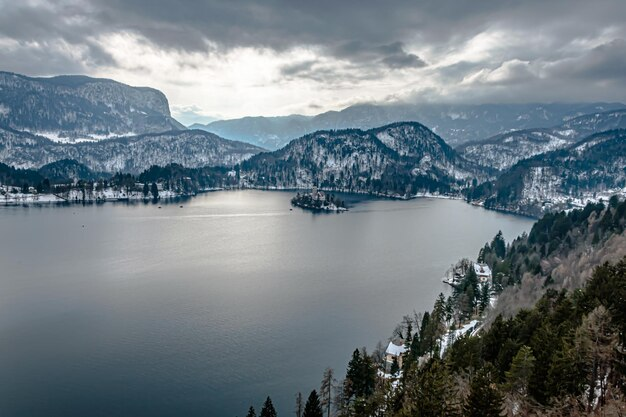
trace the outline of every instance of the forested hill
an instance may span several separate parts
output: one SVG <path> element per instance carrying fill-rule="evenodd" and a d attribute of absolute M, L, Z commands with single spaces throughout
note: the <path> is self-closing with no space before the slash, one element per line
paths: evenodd
<path fill-rule="evenodd" d="M 626 129 L 605 132 L 593 135 L 564 149 L 539 155 L 519 162 L 494 181 L 485 183 L 468 191 L 468 200 L 478 202 L 488 208 L 503 210 L 526 214 L 539 217 L 543 212 L 570 208 L 574 205 L 584 204 L 587 199 L 596 199 L 603 195 L 608 196 L 622 191 L 626 185 Z"/>
<path fill-rule="evenodd" d="M 43 137 L 0 126 L 0 162 L 17 167 L 37 169 L 43 165 L 65 159 L 74 159 L 94 171 L 113 173 L 121 171 L 136 174 L 154 165 L 164 166 L 173 163 L 182 164 L 189 168 L 198 168 L 208 166 L 232 166 L 263 150 L 247 143 L 231 141 L 204 131 L 194 130 L 185 130 L 109 139 L 96 142 L 88 141 L 77 143 L 58 143 Z"/>
<path fill-rule="evenodd" d="M 582 209 L 546 215 L 533 226 L 529 234 L 524 234 L 506 246 L 501 234 L 479 251 L 478 261 L 489 264 L 494 273 L 494 287 L 479 282 L 473 268 L 467 270 L 463 279 L 446 301 L 443 294 L 435 301 L 433 311 L 406 317 L 391 338 L 403 337 L 405 351 L 401 367 L 396 362 L 389 368 L 381 348 L 369 354 L 364 348 L 355 350 L 347 366 L 346 379 L 333 383 L 332 372 L 325 371 L 319 392 L 326 411 L 329 406 L 341 417 L 371 416 L 384 417 L 442 416 L 492 417 L 501 416 L 622 416 L 626 406 L 626 204 L 614 196 L 607 204 L 591 204 Z M 506 310 L 480 302 L 486 288 Z M 321 414 L 317 391 L 311 393 L 306 404 Z M 328 385 L 334 388 L 336 395 L 330 397 Z M 458 332 L 462 329 L 470 329 L 466 334 Z"/>
<path fill-rule="evenodd" d="M 259 154 L 241 164 L 242 176 L 250 187 L 306 188 L 316 184 L 325 188 L 399 196 L 412 195 L 422 192 L 457 193 L 475 178 L 487 178 L 485 170 L 461 157 L 438 136 L 421 124 L 413 122 L 401 122 L 366 131 L 356 129 L 333 131 L 320 131 L 294 140 L 278 151 Z"/>
<path fill-rule="evenodd" d="M 598 112 L 577 117 L 551 128 L 540 128 L 512 131 L 489 138 L 464 144 L 456 148 L 466 159 L 478 161 L 483 165 L 495 168 L 504 171 L 520 161 L 547 152 L 565 148 L 593 134 L 606 131 L 626 128 L 626 109 L 618 109 L 605 112 Z"/>

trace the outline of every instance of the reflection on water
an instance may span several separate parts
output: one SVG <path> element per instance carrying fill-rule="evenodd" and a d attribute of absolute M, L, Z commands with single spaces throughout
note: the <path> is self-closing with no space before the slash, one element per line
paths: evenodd
<path fill-rule="evenodd" d="M 475 256 L 481 246 L 501 229 L 509 240 L 531 226 L 528 219 L 486 211 L 458 201 L 423 199 L 409 201 L 369 200 L 362 196 L 345 196 L 352 208 L 345 214 L 313 214 L 290 206 L 291 192 L 230 191 L 206 194 L 179 204 L 114 204 L 55 207 L 2 207 L 0 215 L 0 416 L 116 416 L 145 415 L 226 416 L 243 415 L 251 403 L 257 407 L 270 394 L 281 416 L 292 413 L 294 393 L 317 388 L 324 368 L 330 366 L 343 373 L 353 348 L 363 346 L 373 347 L 378 340 L 386 339 L 405 313 L 431 308 L 435 296 L 445 289 L 439 280 L 448 266 L 462 256 Z"/>

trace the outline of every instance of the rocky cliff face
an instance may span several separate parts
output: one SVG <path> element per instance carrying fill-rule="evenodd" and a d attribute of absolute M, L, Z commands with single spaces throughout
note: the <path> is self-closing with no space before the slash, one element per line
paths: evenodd
<path fill-rule="evenodd" d="M 78 139 L 90 139 L 95 140 L 115 136 L 134 135 L 184 129 L 182 125 L 171 117 L 167 99 L 163 93 L 152 88 L 132 87 L 112 80 L 98 79 L 82 76 L 61 76 L 49 78 L 33 78 L 11 73 L 0 72 L 0 124 L 14 129 L 36 133 L 57 141 L 74 141 Z"/>

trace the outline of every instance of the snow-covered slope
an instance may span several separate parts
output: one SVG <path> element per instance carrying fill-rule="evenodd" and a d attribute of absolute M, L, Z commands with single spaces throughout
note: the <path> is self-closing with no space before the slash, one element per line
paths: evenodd
<path fill-rule="evenodd" d="M 168 101 L 163 92 L 150 88 L 129 86 L 112 80 L 98 79 L 82 76 L 61 76 L 49 78 L 34 78 L 12 73 L 0 72 L 0 124 L 19 130 L 41 135 L 53 140 L 64 142 L 86 140 L 96 140 L 125 135 L 151 133 L 186 129 L 171 117 Z"/>
<path fill-rule="evenodd" d="M 521 160 L 529 158 L 542 153 L 564 148 L 591 134 L 608 130 L 626 128 L 626 109 L 590 114 L 577 117 L 557 126 L 552 128 L 521 130 L 500 135 L 481 141 L 468 143 L 460 146 L 456 149 L 467 159 L 500 170 L 506 170 Z"/>
<path fill-rule="evenodd" d="M 626 194 L 626 129 L 603 132 L 593 135 L 563 149 L 539 155 L 519 162 L 499 177 L 496 181 L 483 184 L 471 192 L 470 199 L 481 203 L 490 208 L 502 209 L 539 216 L 545 211 L 565 209 L 586 204 L 589 201 L 596 201 L 602 198 L 606 200 L 613 194 Z"/>
<path fill-rule="evenodd" d="M 285 188 L 300 187 L 309 187 L 316 184 L 326 188 L 404 196 L 425 192 L 455 192 L 473 177 L 485 177 L 484 172 L 462 159 L 439 137 L 422 125 L 414 122 L 397 123 L 368 131 L 357 130 L 321 131 L 296 139 L 278 151 L 259 154 L 242 164 L 242 172 L 249 185 Z"/>
<path fill-rule="evenodd" d="M 197 130 L 175 131 L 104 140 L 98 142 L 64 143 L 56 143 L 42 137 L 6 128 L 0 128 L 0 162 L 20 168 L 37 168 L 50 163 L 66 159 L 75 160 L 96 172 L 120 172 L 138 173 L 154 165 L 164 166 L 171 163 L 177 163 L 187 167 L 218 166 L 232 166 L 264 150 L 249 144 L 227 140 L 210 133 Z"/>

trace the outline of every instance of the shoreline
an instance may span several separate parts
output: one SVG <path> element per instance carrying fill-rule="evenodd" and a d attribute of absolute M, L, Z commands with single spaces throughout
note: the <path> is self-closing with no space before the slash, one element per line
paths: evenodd
<path fill-rule="evenodd" d="M 264 187 L 238 186 L 236 187 L 222 187 L 202 189 L 192 194 L 179 194 L 167 191 L 162 191 L 157 199 L 151 197 L 145 198 L 141 192 L 132 192 L 127 196 L 111 196 L 111 192 L 107 193 L 96 192 L 100 194 L 85 199 L 79 198 L 66 198 L 53 194 L 17 194 L 18 197 L 7 199 L 0 196 L 0 207 L 15 207 L 19 206 L 26 207 L 48 207 L 80 204 L 85 205 L 112 203 L 123 203 L 132 204 L 176 201 L 182 199 L 189 199 L 201 194 L 222 191 L 243 191 L 247 190 L 283 192 L 291 192 L 311 189 L 308 187 Z M 326 188 L 320 188 L 321 191 L 364 196 L 369 196 L 376 199 L 384 199 L 402 201 L 408 201 L 421 198 L 463 201 L 467 204 L 487 210 L 510 215 L 514 215 L 536 220 L 538 218 L 527 213 L 497 208 L 488 208 L 478 202 L 467 202 L 463 196 L 432 193 L 427 192 L 410 195 L 389 194 L 357 190 Z M 312 211 L 325 212 L 334 212 L 339 213 L 349 210 L 331 210 L 304 206 L 296 204 L 291 205 Z M 78 194 L 76 189 L 74 194 Z"/>

